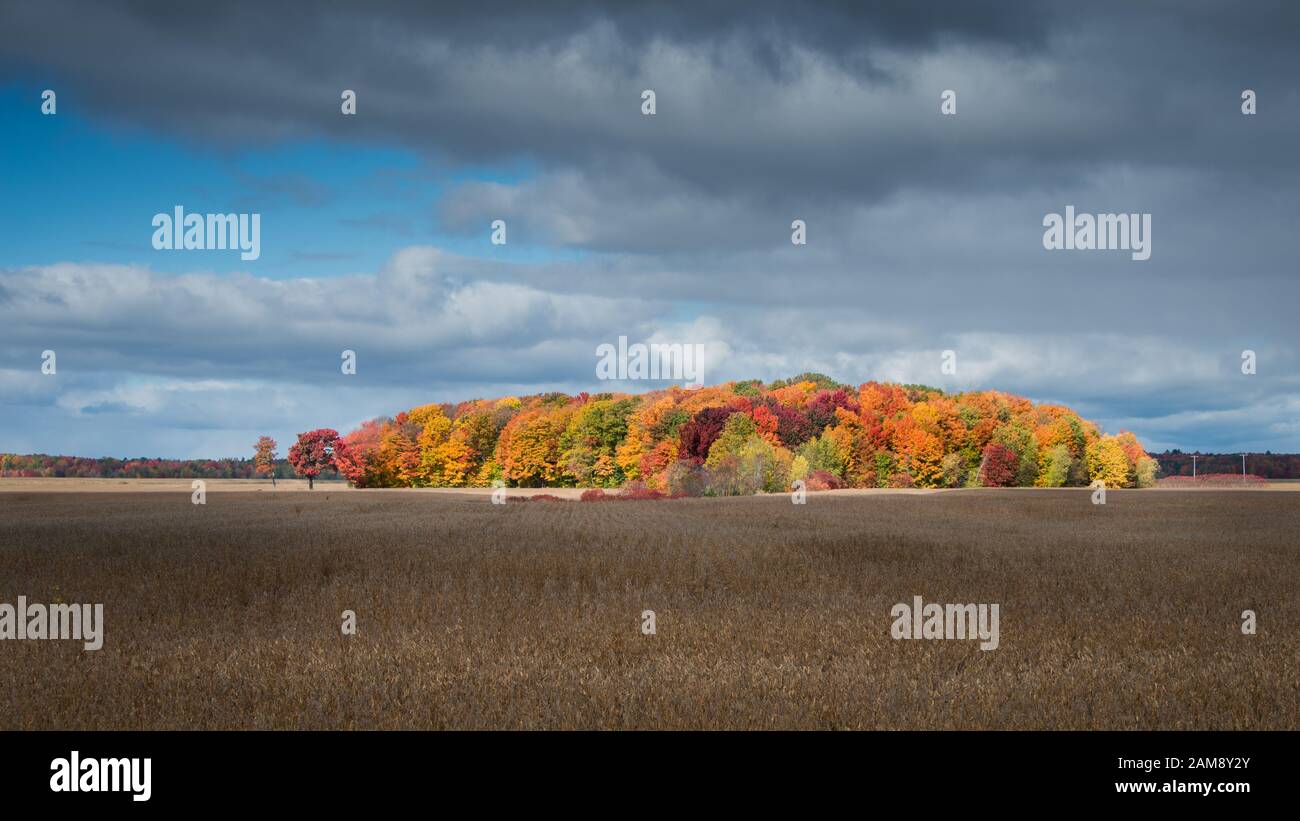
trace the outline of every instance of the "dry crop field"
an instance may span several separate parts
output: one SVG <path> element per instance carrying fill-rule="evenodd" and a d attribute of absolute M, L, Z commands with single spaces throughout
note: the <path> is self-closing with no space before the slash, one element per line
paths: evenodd
<path fill-rule="evenodd" d="M 69 641 L 0 641 L 0 727 L 10 728 L 1113 728 L 1300 729 L 1300 493 L 1111 491 L 1104 507 L 1091 505 L 1088 490 L 813 495 L 800 507 L 785 496 L 598 503 L 568 501 L 495 504 L 480 496 L 392 491 L 220 492 L 197 507 L 183 485 L 174 492 L 0 492 L 0 601 L 104 603 L 106 624 L 104 649 L 90 652 Z M 985 652 L 973 641 L 892 640 L 890 608 L 916 595 L 928 602 L 999 603 L 1001 646 Z M 1242 635 L 1240 615 L 1247 608 L 1258 613 L 1258 634 Z M 343 610 L 356 611 L 358 635 L 341 635 Z M 641 634 L 641 612 L 655 610 L 657 634 Z"/>

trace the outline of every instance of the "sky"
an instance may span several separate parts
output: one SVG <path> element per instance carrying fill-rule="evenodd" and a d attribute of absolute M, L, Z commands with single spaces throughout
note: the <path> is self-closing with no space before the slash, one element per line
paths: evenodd
<path fill-rule="evenodd" d="M 705 345 L 704 383 L 821 371 L 842 382 L 901 381 L 952 390 L 997 389 L 1070 406 L 1108 431 L 1132 430 L 1149 450 L 1300 452 L 1300 287 L 1295 254 L 1300 186 L 1300 7 L 1283 2 L 777 4 L 628 4 L 226 3 L 203 6 L 51 1 L 0 4 L 0 452 L 187 458 L 247 456 L 262 433 L 288 444 L 300 431 L 329 426 L 345 433 L 365 420 L 422 404 L 547 391 L 645 391 L 671 382 L 597 380 L 596 347 L 619 339 Z M 245 260 L 237 250 L 155 250 L 153 217 L 179 206 L 187 212 L 260 214 L 260 256 Z M 1151 214 L 1151 259 L 1116 250 L 1047 250 L 1043 219 L 1070 206 L 1078 212 Z M 356 374 L 341 373 L 341 351 L 356 352 Z M 791 243 L 793 220 L 804 220 L 807 244 Z M 356 92 L 356 114 L 341 112 L 343 90 Z M 506 222 L 506 244 L 492 243 L 492 221 Z M 1242 113 L 1243 90 L 1255 92 L 1256 114 Z M 56 373 L 42 373 L 43 352 L 55 351 Z M 43 91 L 55 91 L 55 113 L 42 113 Z M 943 351 L 955 351 L 956 373 L 943 372 Z M 955 92 L 955 114 L 940 109 L 944 91 Z M 654 90 L 655 113 L 643 114 L 643 91 Z M 1255 373 L 1242 373 L 1245 350 L 1254 351 Z"/>

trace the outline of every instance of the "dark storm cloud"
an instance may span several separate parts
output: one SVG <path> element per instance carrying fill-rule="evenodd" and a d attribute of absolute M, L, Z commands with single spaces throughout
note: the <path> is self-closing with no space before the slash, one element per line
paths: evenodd
<path fill-rule="evenodd" d="M 319 134 L 405 143 L 449 162 L 494 162 L 526 155 L 549 165 L 581 167 L 602 158 L 615 166 L 631 156 L 716 195 L 732 192 L 784 202 L 884 196 L 905 184 L 952 189 L 1015 188 L 1030 179 L 1068 181 L 1101 163 L 1122 161 L 1276 174 L 1283 151 L 1298 135 L 1300 97 L 1286 78 L 1297 76 L 1297 8 L 1288 5 L 1007 3 L 691 4 L 645 8 L 631 4 L 316 4 L 258 4 L 171 8 L 154 4 L 52 4 L 9 4 L 0 14 L 7 37 L 0 60 L 70 83 L 80 104 L 102 114 L 174 130 L 197 139 L 240 142 Z M 1244 125 L 1229 117 L 1244 86 L 1257 89 L 1270 116 L 1250 122 L 1250 150 L 1224 150 Z M 937 122 L 938 95 L 945 87 L 958 90 L 961 125 Z M 648 86 L 660 95 L 655 119 L 639 117 L 639 93 Z M 338 116 L 342 88 L 358 90 L 360 117 Z"/>

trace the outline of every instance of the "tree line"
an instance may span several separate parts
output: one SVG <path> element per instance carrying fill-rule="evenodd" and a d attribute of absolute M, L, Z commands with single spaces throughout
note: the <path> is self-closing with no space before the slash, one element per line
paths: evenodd
<path fill-rule="evenodd" d="M 1196 475 L 1223 474 L 1242 474 L 1242 453 L 1221 454 L 1196 452 L 1194 461 L 1192 453 L 1185 453 L 1178 449 L 1151 455 L 1159 462 L 1161 476 L 1192 476 L 1194 467 Z M 1277 454 L 1265 452 L 1246 454 L 1246 469 L 1248 474 L 1275 480 L 1300 479 L 1300 454 Z"/>
<path fill-rule="evenodd" d="M 544 394 L 421 406 L 369 421 L 344 436 L 329 428 L 302 433 L 288 457 L 300 474 L 310 478 L 331 467 L 356 487 L 451 487 L 504 485 L 526 487 L 618 487 L 633 485 L 685 495 L 731 495 L 785 491 L 801 480 L 808 489 L 883 487 L 1084 486 L 1099 480 L 1111 488 L 1154 485 L 1158 467 L 1130 431 L 1108 436 L 1065 406 L 1040 403 L 994 390 L 950 394 L 929 386 L 871 382 L 852 388 L 818 373 L 766 384 L 752 380 L 690 390 L 676 386 L 639 395 L 616 393 Z"/>
<path fill-rule="evenodd" d="M 249 479 L 258 475 L 253 459 L 245 458 L 202 459 L 188 460 L 153 458 L 95 458 L 40 454 L 0 454 L 0 477 L 119 478 L 152 478 Z M 288 460 L 278 460 L 273 468 L 280 478 L 294 477 L 294 471 Z"/>
<path fill-rule="evenodd" d="M 329 428 L 302 433 L 283 459 L 273 438 L 260 437 L 252 458 L 193 460 L 0 454 L 0 477 L 164 478 L 343 478 L 356 487 L 491 486 L 612 488 L 635 485 L 680 495 L 728 495 L 785 491 L 801 480 L 807 488 L 870 487 L 1084 486 L 1100 479 L 1109 487 L 1146 487 L 1158 477 L 1192 476 L 1192 454 L 1174 450 L 1148 455 L 1131 432 L 1107 435 L 1063 405 L 1042 404 L 994 390 L 950 394 L 930 386 L 869 382 L 855 388 L 812 373 L 766 384 L 754 379 L 692 390 L 676 387 L 635 395 L 616 393 L 544 394 L 422 406 L 368 421 L 344 436 Z M 1300 454 L 1248 454 L 1248 473 L 1270 479 L 1300 479 Z M 1196 454 L 1199 474 L 1240 474 L 1241 454 Z"/>

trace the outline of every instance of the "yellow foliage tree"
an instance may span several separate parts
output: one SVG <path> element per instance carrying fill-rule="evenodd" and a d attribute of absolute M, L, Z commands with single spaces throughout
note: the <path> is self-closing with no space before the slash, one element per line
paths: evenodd
<path fill-rule="evenodd" d="M 446 454 L 442 451 L 452 429 L 452 422 L 437 403 L 418 407 L 408 412 L 408 420 L 420 426 L 420 432 L 415 440 L 419 450 L 420 484 L 440 485 L 444 484 L 444 463 Z"/>
<path fill-rule="evenodd" d="M 1123 447 L 1114 437 L 1104 437 L 1088 445 L 1086 452 L 1086 463 L 1091 481 L 1102 481 L 1107 488 L 1121 488 L 1129 485 L 1129 466 Z"/>

